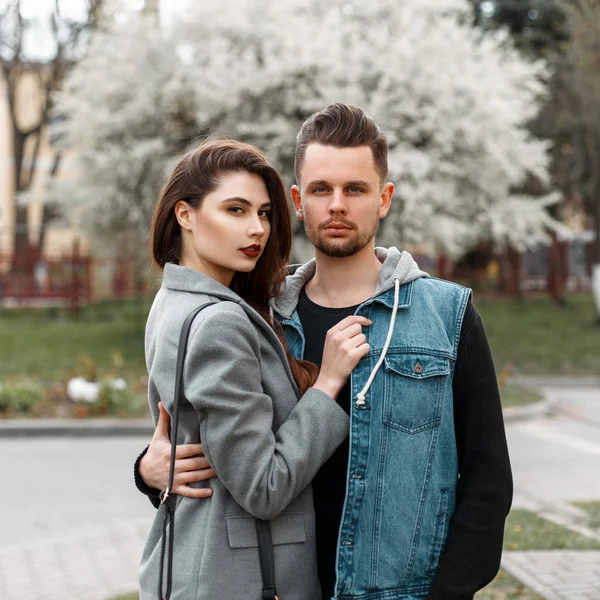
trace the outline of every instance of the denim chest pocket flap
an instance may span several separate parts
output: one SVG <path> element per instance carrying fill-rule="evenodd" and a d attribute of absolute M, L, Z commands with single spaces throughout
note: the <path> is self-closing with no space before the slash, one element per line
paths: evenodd
<path fill-rule="evenodd" d="M 441 416 L 441 403 L 444 389 L 450 374 L 450 361 L 447 357 L 410 352 L 392 353 L 385 356 L 385 387 L 383 420 L 385 425 L 408 434 L 416 434 L 439 425 Z"/>

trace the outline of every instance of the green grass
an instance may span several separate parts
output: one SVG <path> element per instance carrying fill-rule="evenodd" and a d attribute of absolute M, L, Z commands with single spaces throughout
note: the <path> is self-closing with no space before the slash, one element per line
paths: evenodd
<path fill-rule="evenodd" d="M 0 310 L 0 381 L 9 381 L 26 377 L 48 382 L 65 380 L 80 370 L 83 357 L 89 357 L 99 371 L 114 372 L 114 353 L 118 352 L 123 362 L 119 373 L 127 378 L 138 378 L 145 373 L 143 336 L 148 306 L 140 303 L 103 303 L 83 310 L 78 318 L 73 318 L 63 309 L 48 309 L 40 311 L 26 311 Z"/>
<path fill-rule="evenodd" d="M 572 504 L 582 509 L 587 513 L 588 517 L 588 521 L 587 525 L 592 528 L 596 529 L 600 529 L 600 501 L 595 501 L 591 502 L 573 502 Z"/>
<path fill-rule="evenodd" d="M 501 570 L 492 583 L 475 595 L 475 600 L 543 600 L 543 598 L 534 592 L 527 588 L 520 582 L 504 571 Z"/>
<path fill-rule="evenodd" d="M 501 401 L 504 408 L 528 405 L 539 401 L 543 399 L 543 396 L 529 389 L 517 384 L 507 383 L 501 391 Z"/>
<path fill-rule="evenodd" d="M 600 549 L 600 541 L 594 540 L 543 519 L 531 511 L 517 509 L 510 512 L 505 528 L 504 550 L 552 550 L 556 549 L 585 550 Z"/>
<path fill-rule="evenodd" d="M 591 294 L 573 294 L 568 296 L 566 306 L 559 306 L 545 297 L 528 297 L 522 301 L 507 299 L 478 299 L 475 294 L 475 304 L 482 317 L 494 358 L 496 368 L 499 372 L 507 363 L 511 363 L 521 374 L 594 375 L 600 373 L 600 325 Z"/>
<path fill-rule="evenodd" d="M 0 381 L 9 381 L 28 377 L 44 383 L 63 380 L 77 373 L 82 356 L 89 356 L 100 371 L 112 372 L 114 351 L 119 352 L 124 362 L 120 373 L 128 379 L 138 379 L 145 374 L 143 339 L 145 322 L 150 298 L 144 301 L 104 302 L 84 308 L 78 318 L 73 318 L 66 309 L 54 308 L 35 311 L 0 309 Z M 591 295 L 569 295 L 566 307 L 560 307 L 541 297 L 531 297 L 521 302 L 508 299 L 476 299 L 478 309 L 482 315 L 498 371 L 511 362 L 519 373 L 531 374 L 578 375 L 600 373 L 600 332 Z M 506 406 L 525 401 L 521 394 L 509 386 L 503 400 Z"/>

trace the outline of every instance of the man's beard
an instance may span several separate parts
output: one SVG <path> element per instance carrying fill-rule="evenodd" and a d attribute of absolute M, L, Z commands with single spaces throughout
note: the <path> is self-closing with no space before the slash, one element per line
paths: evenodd
<path fill-rule="evenodd" d="M 378 214 L 371 226 L 365 231 L 359 233 L 351 238 L 337 238 L 323 239 L 320 234 L 321 227 L 315 231 L 311 228 L 305 219 L 304 226 L 307 237 L 311 240 L 313 246 L 323 254 L 330 257 L 339 258 L 345 258 L 355 255 L 368 245 L 376 236 L 379 226 L 380 219 Z M 352 231 L 357 232 L 356 227 Z"/>

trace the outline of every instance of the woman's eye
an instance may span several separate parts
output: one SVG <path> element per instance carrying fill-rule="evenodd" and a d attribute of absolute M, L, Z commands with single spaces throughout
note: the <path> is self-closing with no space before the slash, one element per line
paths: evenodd
<path fill-rule="evenodd" d="M 263 211 L 259 211 L 259 216 L 263 218 L 269 219 L 271 215 L 271 211 L 269 210 L 261 210 Z"/>
<path fill-rule="evenodd" d="M 234 214 L 243 214 L 244 212 L 243 208 L 239 207 L 230 207 L 228 210 Z"/>

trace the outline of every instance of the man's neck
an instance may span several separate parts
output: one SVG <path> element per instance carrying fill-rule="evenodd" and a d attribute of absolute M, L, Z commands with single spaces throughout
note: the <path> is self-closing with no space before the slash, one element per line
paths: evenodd
<path fill-rule="evenodd" d="M 325 307 L 338 308 L 358 305 L 371 297 L 377 286 L 382 265 L 375 255 L 374 247 L 370 245 L 352 256 L 341 258 L 330 257 L 317 250 L 315 252 L 316 272 L 314 276 L 306 285 L 305 290 L 312 302 Z"/>

